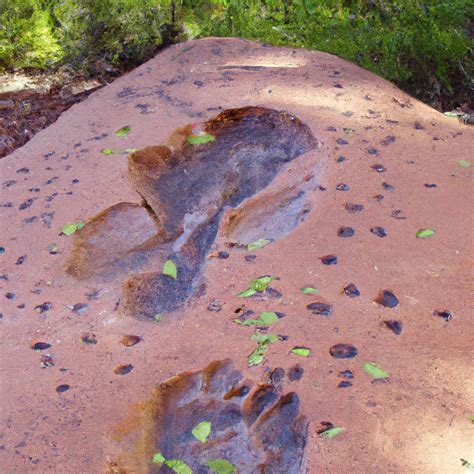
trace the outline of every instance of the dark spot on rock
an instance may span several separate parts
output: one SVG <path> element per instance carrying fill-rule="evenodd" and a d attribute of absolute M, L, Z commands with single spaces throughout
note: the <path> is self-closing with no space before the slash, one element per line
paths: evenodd
<path fill-rule="evenodd" d="M 257 256 L 255 255 L 247 255 L 244 257 L 245 261 L 249 262 L 253 262 L 255 261 Z"/>
<path fill-rule="evenodd" d="M 385 172 L 386 170 L 386 168 L 381 164 L 373 164 L 371 167 L 371 168 L 379 173 Z"/>
<path fill-rule="evenodd" d="M 229 258 L 229 252 L 225 251 L 219 251 L 217 256 L 221 259 L 225 259 Z"/>
<path fill-rule="evenodd" d="M 98 299 L 106 293 L 109 291 L 104 288 L 100 288 L 98 289 L 94 289 L 87 293 L 85 295 L 89 301 L 92 300 L 96 300 Z"/>
<path fill-rule="evenodd" d="M 370 148 L 369 150 L 368 148 L 368 153 L 369 155 L 373 155 L 378 156 L 380 153 L 378 149 L 374 148 Z"/>
<path fill-rule="evenodd" d="M 337 83 L 333 85 L 335 86 L 333 87 L 337 88 L 342 89 L 343 87 L 341 84 Z"/>
<path fill-rule="evenodd" d="M 352 283 L 345 285 L 343 289 L 344 294 L 351 298 L 355 298 L 360 296 L 360 292 L 356 286 Z"/>
<path fill-rule="evenodd" d="M 394 192 L 395 191 L 395 187 L 390 184 L 386 182 L 383 182 L 382 185 L 382 187 L 386 190 L 390 192 Z"/>
<path fill-rule="evenodd" d="M 35 312 L 39 313 L 37 314 L 42 314 L 45 312 L 49 311 L 53 306 L 51 302 L 45 302 L 35 307 Z"/>
<path fill-rule="evenodd" d="M 33 204 L 34 200 L 31 198 L 29 198 L 19 206 L 19 211 L 24 210 L 28 208 Z"/>
<path fill-rule="evenodd" d="M 346 184 L 344 183 L 340 183 L 336 185 L 336 190 L 341 191 L 349 191 L 350 187 Z"/>
<path fill-rule="evenodd" d="M 71 310 L 77 314 L 81 315 L 85 313 L 86 312 L 88 308 L 88 304 L 84 303 L 77 303 L 72 306 Z"/>
<path fill-rule="evenodd" d="M 31 171 L 28 168 L 25 167 L 18 169 L 16 172 L 20 174 L 27 174 Z"/>
<path fill-rule="evenodd" d="M 338 343 L 340 344 L 333 345 L 330 349 L 330 354 L 335 358 L 341 359 L 352 358 L 356 357 L 358 355 L 358 351 L 356 347 L 350 344 Z"/>
<path fill-rule="evenodd" d="M 325 255 L 327 256 L 320 257 L 321 263 L 325 265 L 336 265 L 337 263 L 337 256 L 333 255 Z"/>
<path fill-rule="evenodd" d="M 27 190 L 30 192 L 40 192 L 40 188 L 36 187 L 34 187 Z"/>
<path fill-rule="evenodd" d="M 354 378 L 353 372 L 349 370 L 345 370 L 340 372 L 339 371 L 338 377 L 350 379 Z"/>
<path fill-rule="evenodd" d="M 16 182 L 15 180 L 7 180 L 2 183 L 3 188 L 7 188 L 12 186 L 17 183 Z"/>
<path fill-rule="evenodd" d="M 372 227 L 370 230 L 370 232 L 377 236 L 382 238 L 387 236 L 388 234 L 386 230 L 382 227 L 376 226 L 378 227 Z"/>
<path fill-rule="evenodd" d="M 361 212 L 364 208 L 364 206 L 360 204 L 349 203 L 345 203 L 344 206 L 347 212 L 352 213 Z"/>
<path fill-rule="evenodd" d="M 60 254 L 59 249 L 56 243 L 55 243 L 48 245 L 48 253 L 54 255 L 58 254 L 59 252 Z"/>
<path fill-rule="evenodd" d="M 59 393 L 63 393 L 69 390 L 70 388 L 71 387 L 67 384 L 62 384 L 56 387 L 56 392 Z"/>
<path fill-rule="evenodd" d="M 26 306 L 26 304 L 22 303 L 16 306 L 18 307 L 16 308 L 20 309 L 24 309 Z"/>
<path fill-rule="evenodd" d="M 141 342 L 142 340 L 143 339 L 139 336 L 133 335 L 124 335 L 120 340 L 119 342 L 127 347 L 131 347 Z"/>
<path fill-rule="evenodd" d="M 340 155 L 337 159 L 337 163 L 341 163 L 345 161 L 346 161 L 346 157 L 342 155 Z"/>
<path fill-rule="evenodd" d="M 90 345 L 94 345 L 97 344 L 97 339 L 95 334 L 91 333 L 83 333 L 80 339 L 82 343 Z"/>
<path fill-rule="evenodd" d="M 38 217 L 36 216 L 33 216 L 23 219 L 23 222 L 28 224 L 31 223 L 32 223 L 38 220 Z"/>
<path fill-rule="evenodd" d="M 21 265 L 26 261 L 27 257 L 26 255 L 22 256 L 21 256 L 16 260 L 15 265 Z"/>
<path fill-rule="evenodd" d="M 375 300 L 375 302 L 381 305 L 389 308 L 393 308 L 397 306 L 399 302 L 398 298 L 396 297 L 394 293 L 388 290 L 384 290 L 379 293 L 379 294 Z"/>
<path fill-rule="evenodd" d="M 350 227 L 346 227 L 342 226 L 343 227 L 339 227 L 337 231 L 337 236 L 339 237 L 346 238 L 351 237 L 355 234 L 355 230 L 354 229 Z"/>
<path fill-rule="evenodd" d="M 298 381 L 303 377 L 304 371 L 303 367 L 299 364 L 296 364 L 289 369 L 288 374 L 288 379 L 291 381 Z"/>
<path fill-rule="evenodd" d="M 340 138 L 336 140 L 336 143 L 339 145 L 347 145 L 348 143 L 347 141 L 341 138 Z"/>
<path fill-rule="evenodd" d="M 16 294 L 12 292 L 7 292 L 5 295 L 6 298 L 10 300 L 12 300 L 16 298 Z"/>
<path fill-rule="evenodd" d="M 406 216 L 403 216 L 401 215 L 403 211 L 400 209 L 396 209 L 391 212 L 391 217 L 392 217 L 398 220 L 405 220 L 407 219 Z"/>
<path fill-rule="evenodd" d="M 338 384 L 338 388 L 345 388 L 349 387 L 353 385 L 350 381 L 342 381 Z"/>
<path fill-rule="evenodd" d="M 50 354 L 45 354 L 47 355 L 42 355 L 40 359 L 40 363 L 42 368 L 51 368 L 55 366 L 53 358 Z"/>
<path fill-rule="evenodd" d="M 0 254 L 1 254 L 5 253 L 6 249 L 5 251 L 5 247 L 1 246 L 3 247 L 0 247 Z"/>
<path fill-rule="evenodd" d="M 264 294 L 269 297 L 274 299 L 278 299 L 282 297 L 283 296 L 281 292 L 271 287 L 269 287 L 265 289 Z"/>
<path fill-rule="evenodd" d="M 11 202 L 6 202 L 8 203 L 4 203 L 0 204 L 0 207 L 7 208 L 11 208 L 13 207 L 13 203 Z"/>
<path fill-rule="evenodd" d="M 435 188 L 438 186 L 434 183 L 426 183 L 425 182 L 424 187 L 429 188 Z"/>
<path fill-rule="evenodd" d="M 52 347 L 52 345 L 48 343 L 44 342 L 36 342 L 30 346 L 31 348 L 32 349 L 36 351 L 40 351 L 48 349 Z"/>
<path fill-rule="evenodd" d="M 447 310 L 435 310 L 433 314 L 434 316 L 441 317 L 447 322 L 450 321 L 453 316 L 453 314 L 451 311 Z"/>
<path fill-rule="evenodd" d="M 328 126 L 326 130 L 330 132 L 335 132 L 338 130 L 334 127 L 332 126 Z"/>
<path fill-rule="evenodd" d="M 281 391 L 285 373 L 284 369 L 280 367 L 277 367 L 271 372 L 270 379 L 272 385 L 277 391 Z"/>
<path fill-rule="evenodd" d="M 325 190 L 326 192 L 326 188 L 323 186 L 319 185 L 318 188 L 319 190 L 324 192 Z"/>
<path fill-rule="evenodd" d="M 135 367 L 131 364 L 128 364 L 124 365 L 120 365 L 116 367 L 115 366 L 114 372 L 115 374 L 120 375 L 125 375 L 131 372 L 134 368 Z"/>
<path fill-rule="evenodd" d="M 389 135 L 385 137 L 381 142 L 382 145 L 386 146 L 394 142 L 395 142 L 396 139 L 395 136 L 391 135 Z"/>
<path fill-rule="evenodd" d="M 332 306 L 329 304 L 322 302 L 313 302 L 306 305 L 306 308 L 312 312 L 313 314 L 328 317 L 332 314 Z"/>
<path fill-rule="evenodd" d="M 374 198 L 377 202 L 381 202 L 384 198 L 384 195 L 380 194 L 376 194 L 378 195 L 373 196 L 373 200 Z"/>
<path fill-rule="evenodd" d="M 385 320 L 384 323 L 387 327 L 393 331 L 396 335 L 400 335 L 401 334 L 403 329 L 403 325 L 401 321 L 397 320 Z"/>
<path fill-rule="evenodd" d="M 415 122 L 414 127 L 417 130 L 424 130 L 424 128 L 422 124 L 418 122 Z"/>
<path fill-rule="evenodd" d="M 198 87 L 202 87 L 204 84 L 204 82 L 200 80 L 196 80 L 192 83 Z"/>
<path fill-rule="evenodd" d="M 331 422 L 327 421 L 322 421 L 316 430 L 317 434 L 321 434 L 330 429 L 334 428 L 334 426 Z"/>

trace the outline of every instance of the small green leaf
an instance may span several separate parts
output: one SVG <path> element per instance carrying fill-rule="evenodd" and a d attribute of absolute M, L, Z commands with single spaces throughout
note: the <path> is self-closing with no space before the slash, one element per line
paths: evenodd
<path fill-rule="evenodd" d="M 254 242 L 247 245 L 247 251 L 252 251 L 257 249 L 262 248 L 271 243 L 271 240 L 265 239 L 258 239 L 258 240 Z"/>
<path fill-rule="evenodd" d="M 191 135 L 186 138 L 186 139 L 189 144 L 196 145 L 203 144 L 208 142 L 215 141 L 215 136 L 208 134 L 203 134 L 201 135 Z"/>
<path fill-rule="evenodd" d="M 139 149 L 135 148 L 128 148 L 125 150 L 126 152 L 131 154 L 136 152 Z"/>
<path fill-rule="evenodd" d="M 328 438 L 332 438 L 338 435 L 344 431 L 345 429 L 342 427 L 334 427 L 322 432 L 320 435 L 323 437 Z"/>
<path fill-rule="evenodd" d="M 435 235 L 435 230 L 431 229 L 421 229 L 416 232 L 416 237 L 419 238 L 427 238 L 431 237 Z"/>
<path fill-rule="evenodd" d="M 278 321 L 279 319 L 276 313 L 274 312 L 262 312 L 260 315 L 259 319 L 263 324 L 261 325 L 270 325 Z"/>
<path fill-rule="evenodd" d="M 206 421 L 202 421 L 204 422 L 201 422 L 193 428 L 192 433 L 195 438 L 203 443 L 205 443 L 211 432 L 211 422 Z"/>
<path fill-rule="evenodd" d="M 350 134 L 350 133 L 354 132 L 354 129 L 347 127 L 345 128 L 343 128 L 343 130 L 346 134 Z"/>
<path fill-rule="evenodd" d="M 307 357 L 310 355 L 311 351 L 309 348 L 296 346 L 290 352 L 296 355 Z"/>
<path fill-rule="evenodd" d="M 81 222 L 77 223 L 73 223 L 64 225 L 62 229 L 62 233 L 69 236 L 76 232 L 78 230 L 83 228 L 85 224 Z"/>
<path fill-rule="evenodd" d="M 233 464 L 228 461 L 224 459 L 215 459 L 207 462 L 208 465 L 211 470 L 217 474 L 231 474 L 235 472 L 237 472 L 237 468 Z"/>
<path fill-rule="evenodd" d="M 272 281 L 276 279 L 275 277 L 269 276 L 265 276 L 252 280 L 250 283 L 250 287 L 254 290 L 260 292 L 265 290 Z"/>
<path fill-rule="evenodd" d="M 470 161 L 466 160 L 460 160 L 459 159 L 458 164 L 464 168 L 468 168 L 471 167 L 472 163 Z"/>
<path fill-rule="evenodd" d="M 385 371 L 380 368 L 374 363 L 365 363 L 362 367 L 365 373 L 366 373 L 374 378 L 378 379 L 383 378 L 387 378 L 391 375 L 389 373 Z"/>
<path fill-rule="evenodd" d="M 256 291 L 251 288 L 249 288 L 243 291 L 238 294 L 238 297 L 245 298 L 252 296 L 257 293 L 256 292 Z"/>
<path fill-rule="evenodd" d="M 165 460 L 165 465 L 171 468 L 175 473 L 180 474 L 192 474 L 193 472 L 189 466 L 182 461 L 180 460 Z"/>
<path fill-rule="evenodd" d="M 177 270 L 176 266 L 172 260 L 167 260 L 164 265 L 162 273 L 171 277 L 175 279 L 177 278 Z"/>
<path fill-rule="evenodd" d="M 110 149 L 102 149 L 102 153 L 105 155 L 111 155 L 115 153 L 114 150 Z"/>
<path fill-rule="evenodd" d="M 320 293 L 320 290 L 318 290 L 312 287 L 303 287 L 305 288 L 301 288 L 301 293 L 306 294 L 316 294 Z"/>
<path fill-rule="evenodd" d="M 266 335 L 264 334 L 256 333 L 250 338 L 258 341 L 257 348 L 252 352 L 248 358 L 248 363 L 249 367 L 260 364 L 264 360 L 265 354 L 269 345 L 277 340 L 279 336 L 271 334 Z"/>
<path fill-rule="evenodd" d="M 166 461 L 166 460 L 162 454 L 160 453 L 155 453 L 152 458 L 152 462 L 155 463 L 162 463 Z"/>
<path fill-rule="evenodd" d="M 77 230 L 78 230 L 82 229 L 85 225 L 85 223 L 81 222 L 73 224 L 76 226 Z"/>
<path fill-rule="evenodd" d="M 126 136 L 130 133 L 131 129 L 129 126 L 125 126 L 115 132 L 115 135 L 121 137 Z"/>
<path fill-rule="evenodd" d="M 161 313 L 158 313 L 154 315 L 154 319 L 156 322 L 160 322 L 162 317 Z"/>
<path fill-rule="evenodd" d="M 458 118 L 462 116 L 463 114 L 462 112 L 452 111 L 446 111 L 448 112 L 444 112 L 444 115 L 448 117 L 454 118 Z"/>

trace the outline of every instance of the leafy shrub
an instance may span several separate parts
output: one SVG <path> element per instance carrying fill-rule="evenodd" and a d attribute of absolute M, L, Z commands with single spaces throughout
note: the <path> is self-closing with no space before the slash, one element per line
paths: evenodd
<path fill-rule="evenodd" d="M 65 63 L 94 74 L 106 64 L 124 69 L 135 66 L 152 56 L 160 46 L 191 38 L 209 36 L 236 36 L 264 41 L 272 44 L 298 46 L 329 52 L 350 60 L 392 81 L 423 100 L 431 102 L 438 95 L 452 102 L 466 101 L 474 95 L 473 84 L 474 69 L 472 52 L 473 40 L 468 34 L 468 23 L 474 16 L 474 2 L 469 0 L 206 0 L 1 0 L 0 7 L 0 69 L 25 68 L 32 67 L 42 69 Z"/>

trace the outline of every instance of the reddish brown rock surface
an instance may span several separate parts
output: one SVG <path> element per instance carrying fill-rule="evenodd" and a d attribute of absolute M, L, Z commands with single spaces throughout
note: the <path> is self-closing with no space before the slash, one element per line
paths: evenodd
<path fill-rule="evenodd" d="M 122 419 L 131 420 L 123 433 L 135 433 L 143 424 L 136 404 L 149 399 L 155 385 L 176 374 L 205 368 L 213 361 L 229 358 L 249 380 L 268 382 L 270 369 L 289 369 L 299 363 L 304 370 L 300 379 L 280 379 L 282 393 L 297 392 L 302 413 L 309 422 L 305 458 L 307 472 L 463 472 L 460 458 L 473 462 L 473 381 L 472 308 L 469 294 L 472 258 L 472 168 L 460 166 L 459 160 L 468 160 L 474 137 L 472 129 L 421 104 L 389 83 L 356 66 L 328 54 L 265 46 L 237 39 L 208 39 L 175 46 L 66 111 L 57 122 L 0 162 L 2 216 L 0 270 L 2 327 L 0 463 L 3 472 L 98 473 L 113 465 L 136 440 L 113 435 Z M 64 224 L 84 221 L 121 202 L 141 203 L 127 176 L 127 153 L 102 154 L 101 149 L 122 150 L 163 144 L 176 128 L 210 119 L 224 109 L 257 105 L 297 115 L 322 145 L 287 164 L 271 185 L 225 216 L 213 251 L 228 251 L 229 258 L 209 258 L 202 278 L 206 285 L 182 310 L 162 315 L 160 322 L 135 320 L 120 314 L 120 279 L 80 280 L 64 272 L 74 237 L 60 235 Z M 282 207 L 301 185 L 306 192 L 302 207 L 310 211 L 294 230 L 271 234 L 272 244 L 250 252 L 226 245 L 229 241 L 266 236 L 250 232 L 262 222 L 262 234 L 273 219 L 286 225 Z M 265 363 L 248 369 L 247 356 L 255 349 L 254 328 L 233 323 L 242 305 L 256 312 L 273 311 L 285 314 L 267 332 L 286 336 L 268 346 Z M 256 276 L 278 275 L 268 296 L 246 299 L 236 297 Z M 121 251 L 121 232 L 139 246 L 148 240 L 117 220 L 112 224 L 118 235 L 110 244 Z M 331 357 L 330 348 L 341 343 L 357 347 L 357 356 L 348 360 Z M 374 381 L 361 367 L 371 361 L 391 375 Z M 331 315 L 313 314 L 306 306 L 316 300 L 331 305 Z M 346 428 L 336 438 L 324 438 L 318 432 L 328 423 Z M 375 303 L 382 291 L 390 291 L 399 301 L 394 308 Z M 404 331 L 397 336 L 383 321 L 400 320 Z M 130 333 L 143 339 L 131 348 L 119 342 Z M 154 231 L 141 211 L 132 206 L 130 212 L 139 214 L 151 239 Z M 295 346 L 312 349 L 307 359 L 289 352 Z M 425 239 L 415 237 L 419 229 L 435 229 L 435 235 Z M 107 255 L 97 255 L 97 266 L 110 266 Z M 356 231 L 344 239 L 337 233 L 342 226 Z M 126 125 L 132 130 L 125 138 L 113 133 Z M 52 346 L 38 352 L 30 348 L 38 341 Z M 304 286 L 319 289 L 319 295 L 301 293 Z M 218 300 L 220 311 L 207 310 L 212 300 Z M 347 376 L 352 371 L 351 385 L 339 385 Z M 343 291 L 351 282 L 360 293 Z M 118 367 L 129 367 L 123 376 L 113 371 Z M 384 238 L 370 231 L 383 227 Z M 325 265 L 322 257 L 337 256 Z M 291 220 L 300 211 L 289 209 Z"/>

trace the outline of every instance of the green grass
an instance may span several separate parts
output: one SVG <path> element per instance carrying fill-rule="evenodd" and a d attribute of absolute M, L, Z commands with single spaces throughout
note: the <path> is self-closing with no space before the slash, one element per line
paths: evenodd
<path fill-rule="evenodd" d="M 474 17 L 474 2 L 470 0 L 345 0 L 196 0 L 1 0 L 0 5 L 0 69 L 52 69 L 65 63 L 92 76 L 110 66 L 122 70 L 133 67 L 150 58 L 161 46 L 193 38 L 209 36 L 237 36 L 279 45 L 302 46 L 332 53 L 352 61 L 392 81 L 422 100 L 432 103 L 441 96 L 448 107 L 470 100 L 473 94 L 473 39 L 468 36 L 469 19 Z"/>

